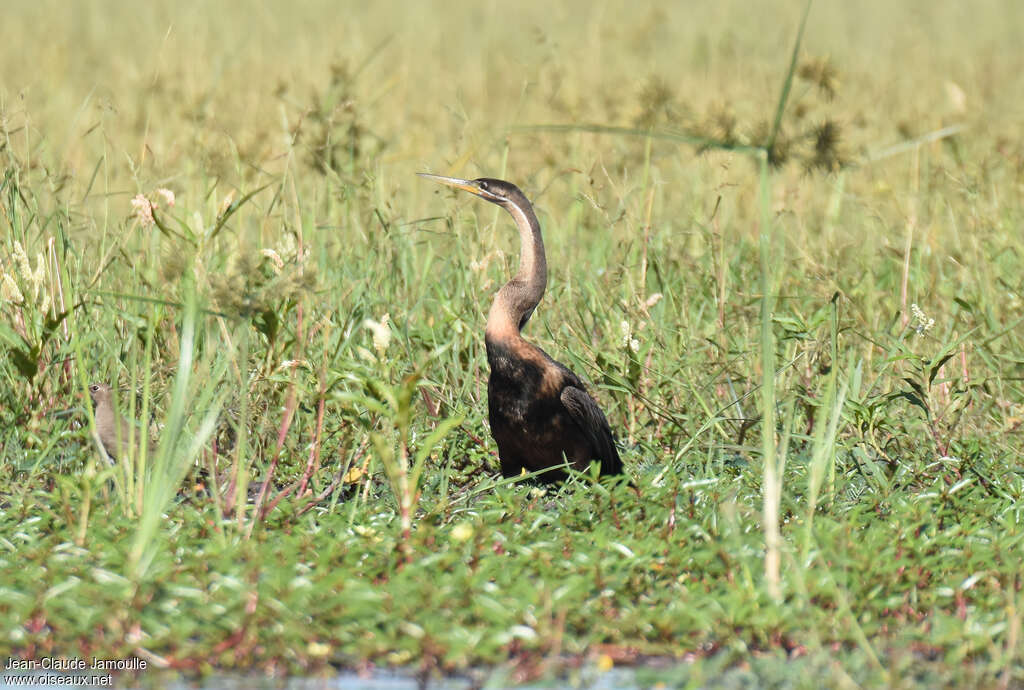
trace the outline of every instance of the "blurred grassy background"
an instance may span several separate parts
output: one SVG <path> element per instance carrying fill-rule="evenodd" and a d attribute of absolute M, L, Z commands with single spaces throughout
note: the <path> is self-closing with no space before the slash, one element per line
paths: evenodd
<path fill-rule="evenodd" d="M 627 3 L 546 5 L 526 2 L 512 12 L 498 3 L 476 3 L 456 11 L 441 3 L 381 3 L 359 9 L 328 3 L 220 5 L 214 10 L 203 3 L 105 3 L 100 7 L 70 7 L 58 2 L 10 3 L 1 55 L 5 71 L 4 96 L 8 130 L 31 121 L 52 159 L 75 171 L 92 169 L 104 137 L 86 135 L 100 121 L 111 145 L 141 162 L 145 146 L 151 151 L 145 172 L 159 179 L 184 175 L 183 168 L 209 161 L 231 162 L 236 152 L 250 165 L 269 165 L 283 154 L 301 113 L 317 102 L 340 110 L 332 115 L 362 124 L 366 138 L 384 149 L 371 169 L 431 165 L 465 156 L 487 169 L 500 165 L 507 126 L 556 122 L 632 124 L 645 117 L 674 126 L 718 108 L 734 111 L 742 123 L 766 117 L 774 104 L 801 8 L 798 2 L 650 7 L 639 11 Z M 992 0 L 971 4 L 865 2 L 852 7 L 824 3 L 814 8 L 804 50 L 808 56 L 829 56 L 838 71 L 836 111 L 855 150 L 879 148 L 954 120 L 971 125 L 982 141 L 1019 136 L 1020 55 L 1015 51 L 1020 9 Z M 598 154 L 590 149 L 577 160 L 565 160 L 564 143 L 511 138 L 509 166 L 538 172 L 545 158 L 558 155 L 557 166 L 588 170 Z M 691 158 L 676 149 L 658 152 L 671 161 Z M 619 143 L 602 141 L 605 156 Z M 962 97 L 950 97 L 951 84 L 962 90 Z"/>

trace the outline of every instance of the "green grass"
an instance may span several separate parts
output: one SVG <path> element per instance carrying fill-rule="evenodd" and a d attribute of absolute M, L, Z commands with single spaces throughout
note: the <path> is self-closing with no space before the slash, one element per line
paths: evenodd
<path fill-rule="evenodd" d="M 0 655 L 128 657 L 189 672 L 237 669 L 310 674 L 375 662 L 433 674 L 492 668 L 508 681 L 572 676 L 578 663 L 637 665 L 640 681 L 682 686 L 1013 686 L 1024 682 L 1022 631 L 1024 348 L 1022 75 L 1016 4 L 938 2 L 923 8 L 877 2 L 812 6 L 785 100 L 781 98 L 804 5 L 798 2 L 689 8 L 569 5 L 384 5 L 359 10 L 322 3 L 265 6 L 12 4 L 5 22 L 47 31 L 0 42 L 0 260 L 5 288 L 0 306 Z M 415 171 L 512 179 L 536 202 L 548 245 L 549 288 L 525 335 L 592 382 L 638 490 L 579 476 L 560 491 L 500 480 L 486 420 L 486 360 L 481 332 L 491 296 L 515 268 L 515 230 L 501 210 L 417 180 Z M 152 455 L 102 464 L 81 397 L 93 379 L 122 385 L 121 406 L 160 441 Z M 139 193 L 157 203 L 155 227 L 141 224 L 130 203 Z"/>

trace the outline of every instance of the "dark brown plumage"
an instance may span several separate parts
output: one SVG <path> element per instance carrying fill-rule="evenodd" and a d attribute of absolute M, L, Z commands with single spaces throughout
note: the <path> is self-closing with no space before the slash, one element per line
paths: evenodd
<path fill-rule="evenodd" d="M 122 417 L 117 411 L 112 388 L 105 383 L 94 383 L 89 386 L 89 393 L 94 405 L 94 413 L 97 433 L 105 451 L 112 460 L 138 456 L 141 449 L 142 429 Z M 156 448 L 151 443 L 148 447 L 151 457 Z"/>
<path fill-rule="evenodd" d="M 521 330 L 532 315 L 545 291 L 547 276 L 546 259 L 540 226 L 529 200 L 513 183 L 487 178 L 471 180 L 420 174 L 427 178 L 471 193 L 500 206 L 512 215 L 521 236 L 519 271 L 497 293 L 490 309 L 485 335 L 490 374 L 488 384 L 488 405 L 491 430 L 498 447 L 502 474 L 507 477 L 518 475 L 522 469 L 537 471 L 569 463 L 576 470 L 585 470 L 592 461 L 599 461 L 602 475 L 622 474 L 623 469 L 606 417 L 574 373 L 521 336 Z M 565 479 L 565 471 L 553 470 L 538 476 L 548 482 Z"/>

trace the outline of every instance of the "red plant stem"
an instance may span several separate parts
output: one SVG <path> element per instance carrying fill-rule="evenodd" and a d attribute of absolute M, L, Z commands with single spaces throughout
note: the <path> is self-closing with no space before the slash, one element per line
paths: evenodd
<path fill-rule="evenodd" d="M 343 464 L 339 469 L 330 485 L 324 489 L 321 493 L 309 501 L 307 504 L 297 511 L 295 517 L 299 517 L 310 510 L 321 501 L 329 497 L 341 483 L 345 473 L 345 465 Z M 353 457 L 349 467 L 354 467 L 364 452 L 366 447 L 365 440 Z"/>
<path fill-rule="evenodd" d="M 267 506 L 260 511 L 259 518 L 262 519 L 276 508 L 279 503 L 285 498 L 292 493 L 299 484 L 299 482 L 296 482 L 280 492 L 267 505 Z"/>
<path fill-rule="evenodd" d="M 320 451 L 323 425 L 325 410 L 325 378 L 321 370 L 319 397 L 316 427 L 308 461 L 306 469 L 301 479 L 298 493 L 300 496 L 304 494 L 309 480 L 319 467 Z"/>
<path fill-rule="evenodd" d="M 257 520 L 262 517 L 261 507 L 264 502 L 273 478 L 288 431 L 294 418 L 294 414 L 298 404 L 295 386 L 291 385 L 289 389 L 285 413 L 279 428 L 275 452 L 262 485 L 256 501 L 254 519 L 249 528 L 247 536 L 251 534 Z"/>

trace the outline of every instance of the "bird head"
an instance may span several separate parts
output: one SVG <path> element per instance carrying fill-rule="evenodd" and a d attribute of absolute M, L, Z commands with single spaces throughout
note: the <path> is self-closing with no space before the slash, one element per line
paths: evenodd
<path fill-rule="evenodd" d="M 110 401 L 112 389 L 108 384 L 102 383 L 91 383 L 88 388 L 90 397 L 95 405 Z"/>
<path fill-rule="evenodd" d="M 507 181 L 491 178 L 480 178 L 472 180 L 442 176 L 424 173 L 417 173 L 421 177 L 468 192 L 488 201 L 507 208 L 513 205 L 520 208 L 529 207 L 529 203 L 520 189 L 515 185 Z"/>

